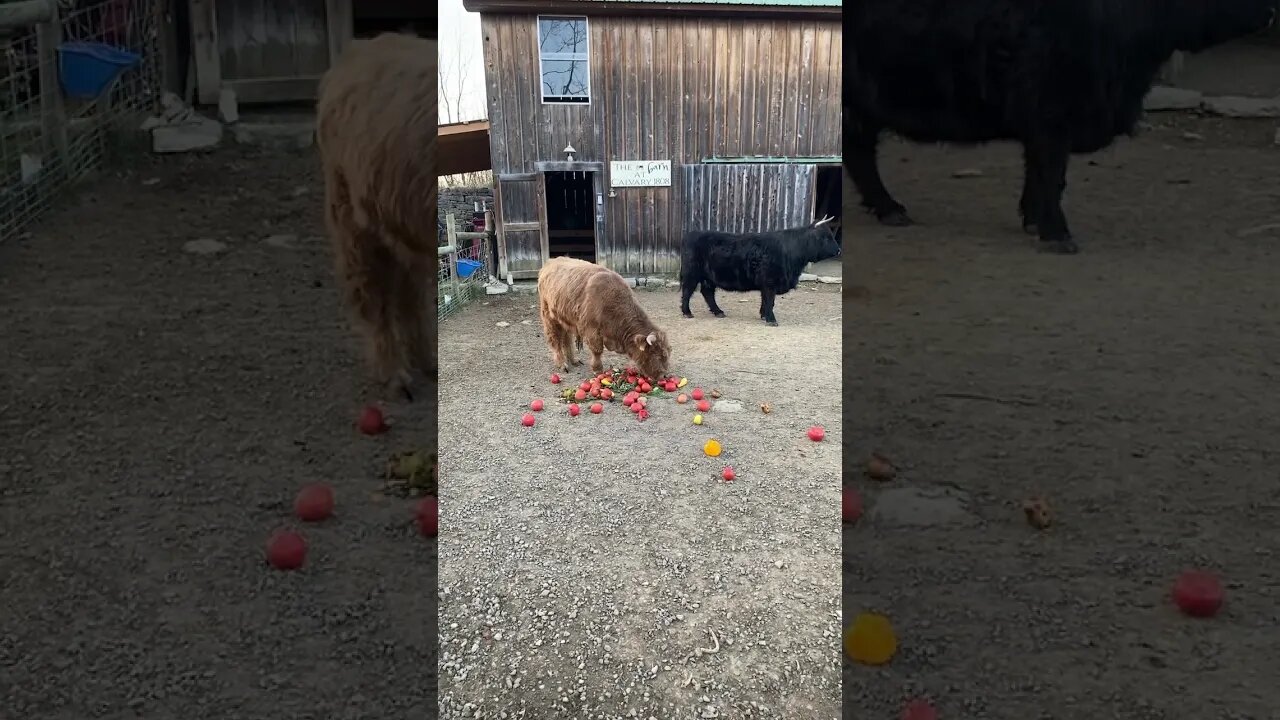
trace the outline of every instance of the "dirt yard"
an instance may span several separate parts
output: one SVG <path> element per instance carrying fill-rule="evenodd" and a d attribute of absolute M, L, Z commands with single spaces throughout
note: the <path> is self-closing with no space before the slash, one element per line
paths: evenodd
<path fill-rule="evenodd" d="M 881 669 L 845 664 L 844 676 L 852 717 L 896 718 L 906 697 L 933 697 L 943 718 L 1179 720 L 1273 718 L 1280 699 L 1275 683 L 1277 473 L 1280 450 L 1280 174 L 1274 122 L 1219 121 L 1164 115 L 1149 132 L 1106 153 L 1076 161 L 1069 176 L 1066 211 L 1083 252 L 1074 258 L 1037 253 L 1019 228 L 1016 210 L 1020 184 L 1019 154 L 1012 147 L 966 150 L 889 145 L 883 154 L 886 183 L 921 225 L 896 230 L 855 219 L 845 290 L 845 410 L 851 456 L 860 463 L 875 450 L 897 462 L 899 478 L 882 484 L 865 479 L 855 467 L 846 479 L 866 495 L 869 515 L 845 534 L 845 612 L 879 611 L 892 617 L 901 639 L 898 656 Z M 1187 620 L 1171 606 L 1171 585 L 1180 571 L 1195 566 L 1221 572 L 1228 590 L 1224 612 L 1214 620 Z M 1047 499 L 1055 524 L 1043 532 L 1029 527 L 1020 507 L 1032 495 Z M 981 177 L 953 178 L 962 169 L 980 169 Z"/>
<path fill-rule="evenodd" d="M 639 291 L 640 302 L 673 339 L 673 371 L 706 391 L 723 391 L 701 426 L 692 425 L 693 408 L 668 398 L 650 401 L 651 417 L 642 422 L 615 401 L 600 414 L 570 418 L 548 378 L 553 371 L 533 295 L 499 296 L 443 323 L 441 330 L 440 418 L 442 533 L 441 561 L 441 717 L 568 718 L 835 718 L 839 713 L 836 483 L 840 462 L 840 310 L 837 286 L 803 285 L 777 301 L 778 328 L 758 320 L 758 295 L 721 294 L 728 317 L 718 320 L 696 304 L 694 320 L 680 317 L 678 290 Z M 520 418 L 534 397 L 549 401 L 533 428 L 521 427 Z M 705 458 L 701 446 L 711 437 L 724 444 L 721 458 Z M 805 433 L 814 424 L 825 426 L 826 440 L 814 444 Z M 732 484 L 719 477 L 725 464 L 738 472 Z M 585 366 L 566 377 L 575 384 L 590 373 Z M 606 363 L 623 366 L 626 358 L 608 353 Z"/>
<path fill-rule="evenodd" d="M 392 451 L 431 445 L 434 434 L 430 404 L 390 406 L 393 431 L 375 439 L 356 435 L 353 420 L 367 397 L 357 348 L 332 281 L 330 254 L 322 237 L 321 195 L 314 155 L 255 155 L 225 149 L 212 156 L 151 161 L 92 183 L 22 239 L 0 245 L 0 665 L 0 717 L 81 720 L 89 718 L 428 718 L 435 692 L 433 544 L 416 535 L 409 501 L 379 496 L 381 467 Z M 301 484 L 326 480 L 337 489 L 336 518 L 303 529 L 311 548 L 306 567 L 290 574 L 267 568 L 263 545 L 273 530 L 289 525 L 293 498 Z M 223 250 L 204 255 L 183 251 L 194 239 L 225 243 Z"/>

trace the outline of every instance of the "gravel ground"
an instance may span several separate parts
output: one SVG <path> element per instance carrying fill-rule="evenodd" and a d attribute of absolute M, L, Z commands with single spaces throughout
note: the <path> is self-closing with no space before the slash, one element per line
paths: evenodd
<path fill-rule="evenodd" d="M 680 318 L 678 291 L 640 291 L 640 303 L 673 338 L 673 372 L 690 378 L 690 385 L 724 391 L 700 428 L 690 423 L 694 410 L 668 399 L 651 401 L 652 417 L 640 423 L 617 402 L 597 416 L 568 417 L 547 377 L 554 370 L 541 334 L 535 295 L 499 296 L 442 324 L 440 418 L 442 533 L 448 540 L 441 546 L 441 717 L 616 718 L 833 718 L 839 716 L 836 477 L 840 461 L 840 309 L 836 287 L 807 285 L 777 301 L 778 328 L 758 321 L 758 295 L 730 295 L 721 301 L 729 316 L 718 320 L 699 307 L 693 320 Z M 520 417 L 535 396 L 550 402 L 533 429 L 520 427 Z M 712 436 L 725 445 L 721 459 L 706 458 L 700 448 Z M 814 444 L 805 434 L 814 423 L 826 426 L 827 440 Z M 724 465 L 737 469 L 735 483 L 719 479 Z M 605 361 L 621 366 L 626 359 L 608 354 Z M 766 416 L 758 407 L 767 401 L 775 410 Z"/>
<path fill-rule="evenodd" d="M 376 718 L 431 717 L 435 695 L 434 546 L 415 534 L 409 501 L 379 496 L 379 469 L 391 451 L 431 445 L 434 435 L 432 405 L 391 406 L 392 432 L 374 439 L 356 435 L 352 423 L 367 394 L 354 337 L 340 308 L 322 225 L 317 163 L 312 155 L 248 154 L 226 149 L 210 156 L 147 160 L 86 187 L 21 239 L 0 244 L 0 678 L 0 717 L 6 720 Z M 302 483 L 326 480 L 337 489 L 337 517 L 304 530 L 311 544 L 307 567 L 291 574 L 267 569 L 262 550 L 270 531 L 289 523 L 293 496 Z M 225 251 L 207 255 L 184 252 L 185 242 L 204 239 L 225 243 Z"/>
<path fill-rule="evenodd" d="M 845 345 L 846 409 L 851 458 L 858 463 L 877 450 L 898 463 L 899 477 L 885 484 L 854 477 L 869 506 L 869 517 L 846 531 L 845 612 L 880 611 L 894 619 L 901 641 L 898 657 L 884 667 L 844 666 L 850 717 L 896 718 L 905 697 L 921 694 L 934 698 L 943 718 L 1187 720 L 1273 719 L 1280 705 L 1274 635 L 1278 614 L 1275 531 L 1280 519 L 1275 489 L 1280 411 L 1275 385 L 1280 373 L 1280 250 L 1280 149 L 1272 145 L 1275 122 L 1223 121 L 1159 114 L 1151 131 L 1071 168 L 1066 207 L 1083 254 L 1064 258 L 1036 253 L 1017 225 L 1020 162 L 1015 148 L 943 149 L 890 144 L 884 151 L 886 182 L 922 225 L 891 230 L 857 218 L 844 313 L 852 341 Z M 1224 612 L 1212 621 L 1180 617 L 1168 598 L 1175 575 L 1188 566 L 1221 571 L 1229 592 Z M 1025 523 L 1020 506 L 1033 494 L 1047 499 L 1056 525 L 1040 533 Z M 953 178 L 954 171 L 979 168 L 981 177 Z"/>

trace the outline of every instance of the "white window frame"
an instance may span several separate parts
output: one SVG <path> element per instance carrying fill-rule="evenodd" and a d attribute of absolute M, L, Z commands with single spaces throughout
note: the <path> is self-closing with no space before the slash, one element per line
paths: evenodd
<path fill-rule="evenodd" d="M 586 15 L 557 15 L 538 15 L 535 19 L 535 37 L 538 43 L 537 50 L 539 58 L 539 74 L 537 79 L 541 104 L 547 105 L 589 106 L 593 103 L 592 77 L 590 65 L 591 59 L 590 21 Z M 552 57 L 546 59 L 555 60 L 586 61 L 586 84 L 587 92 L 585 102 L 579 101 L 548 100 L 543 88 L 543 64 L 544 54 L 541 48 L 541 22 L 543 18 L 555 20 L 582 20 L 586 31 L 586 49 L 581 58 L 575 53 L 551 53 Z M 568 55 L 568 57 L 556 57 L 559 55 Z"/>

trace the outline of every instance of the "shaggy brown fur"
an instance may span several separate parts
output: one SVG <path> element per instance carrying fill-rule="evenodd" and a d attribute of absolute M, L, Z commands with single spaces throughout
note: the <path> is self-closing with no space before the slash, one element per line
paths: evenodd
<path fill-rule="evenodd" d="M 592 263 L 567 257 L 558 257 L 549 261 L 539 273 L 538 286 L 540 313 L 545 334 L 555 365 L 565 371 L 581 362 L 574 357 L 573 348 L 575 337 L 585 343 L 592 356 L 591 369 L 599 373 L 603 368 L 601 356 L 606 349 L 627 355 L 644 375 L 654 379 L 664 375 L 668 368 L 670 348 L 666 334 L 652 323 L 621 276 L 613 271 Z"/>
<path fill-rule="evenodd" d="M 417 370 L 434 379 L 437 372 L 436 350 L 437 186 L 435 160 L 437 141 L 437 42 L 399 34 L 384 34 L 372 39 L 354 41 L 322 79 L 317 107 L 317 143 L 322 159 L 326 190 L 326 222 L 334 247 L 338 280 L 367 340 L 369 359 L 376 379 L 410 398 L 411 371 Z"/>

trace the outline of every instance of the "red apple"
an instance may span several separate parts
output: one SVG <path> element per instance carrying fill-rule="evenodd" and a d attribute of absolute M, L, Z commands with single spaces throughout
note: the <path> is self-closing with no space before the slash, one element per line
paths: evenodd
<path fill-rule="evenodd" d="M 735 481 L 736 475 L 732 467 L 725 467 L 722 472 L 722 476 L 725 481 Z"/>
<path fill-rule="evenodd" d="M 534 425 L 535 421 L 534 415 L 527 413 L 523 415 L 521 422 L 523 426 L 527 427 L 531 427 Z"/>
<path fill-rule="evenodd" d="M 642 421 L 648 418 L 650 413 L 642 407 L 640 411 L 636 413 L 638 420 Z"/>
<path fill-rule="evenodd" d="M 647 382 L 642 382 L 639 388 L 641 393 L 648 393 L 652 391 L 652 386 Z"/>
<path fill-rule="evenodd" d="M 842 491 L 842 518 L 843 522 L 852 523 L 857 521 L 860 517 L 863 511 L 863 504 L 862 499 L 858 491 L 852 488 L 844 488 Z"/>
<path fill-rule="evenodd" d="M 808 429 L 807 434 L 810 439 L 815 442 L 818 442 L 823 440 L 825 436 L 825 432 L 821 426 L 813 426 Z"/>
<path fill-rule="evenodd" d="M 931 703 L 922 699 L 912 699 L 903 707 L 902 720 L 938 720 L 938 713 Z"/>
<path fill-rule="evenodd" d="M 590 413 L 596 414 L 600 414 L 603 409 L 603 405 L 599 402 L 591 404 L 590 409 Z"/>
<path fill-rule="evenodd" d="M 307 522 L 315 522 L 324 520 L 330 517 L 333 513 L 335 501 L 332 487 L 324 483 L 316 483 L 303 487 L 295 498 L 294 509 L 296 516 L 301 520 Z"/>
<path fill-rule="evenodd" d="M 357 426 L 360 432 L 367 435 L 373 435 L 383 433 L 387 428 L 384 415 L 381 410 L 375 406 L 367 406 L 362 411 L 357 422 Z"/>
<path fill-rule="evenodd" d="M 712 408 L 709 402 L 705 400 L 701 400 L 697 402 L 696 407 L 699 412 L 707 412 Z"/>
<path fill-rule="evenodd" d="M 591 386 L 591 381 L 583 381 L 578 387 L 585 392 L 590 390 Z"/>
<path fill-rule="evenodd" d="M 587 392 L 580 388 L 574 392 L 574 398 L 579 401 L 585 400 L 587 396 Z"/>
<path fill-rule="evenodd" d="M 676 402 L 679 404 L 685 404 L 688 400 L 688 396 L 682 393 L 676 397 Z"/>
<path fill-rule="evenodd" d="M 692 390 L 691 395 L 694 400 L 703 400 L 704 396 L 703 390 L 700 388 L 696 388 Z"/>
<path fill-rule="evenodd" d="M 600 391 L 600 397 L 605 400 L 610 400 L 613 396 L 613 391 L 608 388 L 602 388 Z"/>
<path fill-rule="evenodd" d="M 579 415 L 580 409 L 577 404 L 570 404 L 568 407 L 568 413 L 571 417 L 575 417 Z"/>
<path fill-rule="evenodd" d="M 530 403 L 530 407 L 533 411 L 538 412 L 542 411 L 544 408 L 544 404 L 543 400 L 539 399 L 535 399 Z"/>
<path fill-rule="evenodd" d="M 1211 617 L 1217 614 L 1224 602 L 1224 590 L 1217 576 L 1207 571 L 1189 570 L 1183 572 L 1176 580 L 1173 590 L 1173 595 L 1175 602 L 1184 614 L 1194 617 Z"/>
<path fill-rule="evenodd" d="M 590 396 L 594 398 L 599 398 L 601 395 L 601 388 L 599 387 L 593 386 L 589 393 Z"/>
<path fill-rule="evenodd" d="M 292 570 L 300 568 L 304 563 L 307 551 L 307 545 L 305 540 L 299 533 L 292 531 L 279 531 L 270 537 L 267 547 L 267 559 L 270 565 L 280 570 Z"/>
<path fill-rule="evenodd" d="M 645 409 L 644 405 L 638 401 L 636 401 L 629 407 L 633 413 L 638 413 Z"/>
<path fill-rule="evenodd" d="M 553 374 L 549 377 L 552 384 L 559 384 L 561 381 L 561 377 L 557 374 Z"/>
<path fill-rule="evenodd" d="M 415 515 L 419 530 L 423 536 L 436 537 L 438 533 L 438 498 L 434 496 L 427 496 L 420 501 L 416 508 Z"/>

